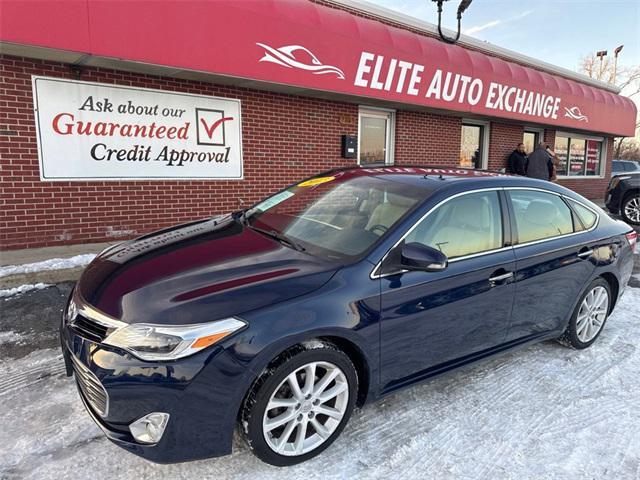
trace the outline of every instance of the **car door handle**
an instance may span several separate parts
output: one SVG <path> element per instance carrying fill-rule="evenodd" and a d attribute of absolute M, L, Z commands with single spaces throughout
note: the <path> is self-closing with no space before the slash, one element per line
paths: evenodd
<path fill-rule="evenodd" d="M 503 274 L 495 276 L 489 278 L 489 282 L 492 283 L 502 282 L 511 278 L 514 276 L 514 272 L 508 272 Z"/>
<path fill-rule="evenodd" d="M 586 258 L 590 256 L 594 253 L 594 250 L 592 249 L 588 249 L 590 250 L 585 250 L 578 253 L 577 256 L 580 258 Z"/>

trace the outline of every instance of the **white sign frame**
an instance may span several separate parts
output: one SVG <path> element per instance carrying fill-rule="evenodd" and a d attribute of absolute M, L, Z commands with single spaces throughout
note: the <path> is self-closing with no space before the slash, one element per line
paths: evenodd
<path fill-rule="evenodd" d="M 40 180 L 50 182 L 125 181 L 161 181 L 226 180 L 231 181 L 244 180 L 244 167 L 242 129 L 242 107 L 240 99 L 170 91 L 163 90 L 104 83 L 43 76 L 32 75 L 32 83 L 34 118 L 35 122 L 38 152 Z M 171 168 L 166 175 L 134 175 L 106 176 L 96 175 L 74 176 L 46 175 L 46 165 L 57 160 L 51 160 L 51 153 L 47 154 L 41 124 L 40 107 L 43 101 L 38 95 L 38 81 L 86 85 L 92 87 L 150 93 L 162 96 L 172 96 L 203 100 L 203 105 L 195 110 L 216 111 L 217 109 L 206 109 L 206 102 L 217 101 L 236 103 L 238 120 L 237 133 L 237 142 L 239 170 L 239 176 L 199 175 L 175 176 L 175 169 L 182 167 L 175 164 L 171 166 L 164 164 L 160 167 Z M 197 123 L 194 128 L 198 137 L 200 133 Z M 214 143 L 208 144 L 202 143 L 201 146 L 219 146 Z M 168 144 L 173 140 L 167 140 Z"/>

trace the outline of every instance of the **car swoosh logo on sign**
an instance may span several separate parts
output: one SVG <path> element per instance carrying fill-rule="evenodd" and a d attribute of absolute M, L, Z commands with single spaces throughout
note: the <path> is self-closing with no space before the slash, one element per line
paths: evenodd
<path fill-rule="evenodd" d="M 578 106 L 575 106 L 570 108 L 565 107 L 565 117 L 567 117 L 580 121 L 584 121 L 588 123 L 588 117 L 582 113 Z"/>
<path fill-rule="evenodd" d="M 330 74 L 334 74 L 340 79 L 345 79 L 344 72 L 337 67 L 330 65 L 324 65 L 313 53 L 303 46 L 297 45 L 289 45 L 278 48 L 274 48 L 262 43 L 255 43 L 265 50 L 265 54 L 258 62 L 271 62 L 287 68 L 294 68 L 307 71 L 317 75 Z M 303 52 L 311 58 L 311 64 L 305 63 L 296 58 L 295 52 Z"/>

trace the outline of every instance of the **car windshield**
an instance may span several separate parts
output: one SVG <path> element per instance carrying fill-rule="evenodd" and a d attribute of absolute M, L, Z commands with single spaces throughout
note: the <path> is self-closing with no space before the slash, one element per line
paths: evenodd
<path fill-rule="evenodd" d="M 300 183 L 278 193 L 256 205 L 246 212 L 247 225 L 257 230 L 288 242 L 295 247 L 307 250 L 311 253 L 341 259 L 357 257 L 365 252 L 404 215 L 426 197 L 428 190 L 374 176 L 355 175 L 338 172 L 330 176 L 318 177 Z"/>

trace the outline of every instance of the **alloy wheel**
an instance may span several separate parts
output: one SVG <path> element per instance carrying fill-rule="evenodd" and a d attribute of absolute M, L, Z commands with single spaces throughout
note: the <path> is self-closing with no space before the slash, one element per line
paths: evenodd
<path fill-rule="evenodd" d="M 336 430 L 345 414 L 349 401 L 349 387 L 347 378 L 342 370 L 332 363 L 319 361 L 303 365 L 287 376 L 273 392 L 266 407 L 262 423 L 263 435 L 269 447 L 278 454 L 288 456 L 297 456 L 310 452 L 324 443 Z"/>
<path fill-rule="evenodd" d="M 601 286 L 596 286 L 587 294 L 582 303 L 576 319 L 576 332 L 578 339 L 582 342 L 586 343 L 592 340 L 600 331 L 606 319 L 609 306 L 609 295 L 606 289 Z"/>
<path fill-rule="evenodd" d="M 640 223 L 640 197 L 636 196 L 631 198 L 625 203 L 624 208 L 624 213 L 627 218 L 633 222 Z"/>

